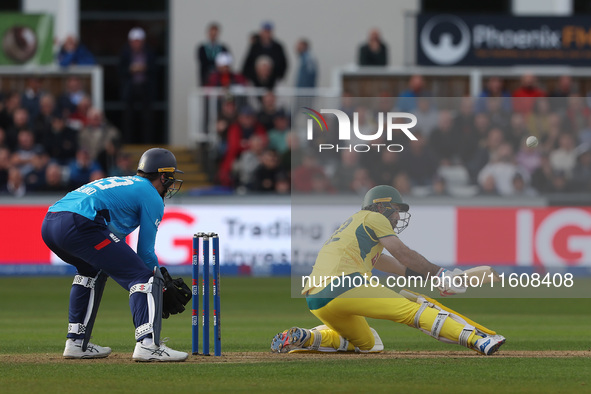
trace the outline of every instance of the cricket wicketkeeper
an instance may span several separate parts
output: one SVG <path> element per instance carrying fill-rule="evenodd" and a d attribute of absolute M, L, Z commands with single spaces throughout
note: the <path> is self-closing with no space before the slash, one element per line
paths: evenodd
<path fill-rule="evenodd" d="M 423 256 L 407 247 L 396 235 L 407 227 L 410 217 L 408 204 L 404 203 L 399 192 L 394 187 L 382 185 L 373 188 L 366 193 L 361 210 L 351 216 L 335 231 L 320 250 L 311 274 L 303 290 L 310 311 L 322 321 L 323 325 L 310 329 L 295 327 L 277 334 L 272 340 L 271 347 L 272 352 L 381 352 L 384 346 L 377 332 L 368 325 L 366 317 L 389 320 L 417 328 L 440 341 L 459 344 L 484 355 L 492 355 L 505 343 L 505 338 L 425 296 L 407 291 L 396 292 L 386 287 L 358 286 L 348 285 L 359 281 L 342 281 L 343 285 L 335 287 L 316 278 L 337 277 L 371 277 L 372 268 L 398 275 L 430 277 L 436 276 L 442 279 L 449 279 L 462 274 L 462 270 L 449 271 L 427 261 Z M 465 292 L 467 287 L 454 285 L 454 280 L 441 280 L 439 289 L 442 296 Z M 381 254 L 384 248 L 393 256 Z"/>

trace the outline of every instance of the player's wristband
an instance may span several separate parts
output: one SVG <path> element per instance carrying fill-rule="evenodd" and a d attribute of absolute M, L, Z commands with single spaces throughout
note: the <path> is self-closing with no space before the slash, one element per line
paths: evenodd
<path fill-rule="evenodd" d="M 405 276 L 406 277 L 417 277 L 425 278 L 425 275 L 424 275 L 413 270 L 407 267 L 406 269 Z"/>

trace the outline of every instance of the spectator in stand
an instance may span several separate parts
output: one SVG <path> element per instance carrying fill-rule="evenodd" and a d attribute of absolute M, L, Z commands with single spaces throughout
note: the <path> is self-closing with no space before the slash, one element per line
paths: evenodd
<path fill-rule="evenodd" d="M 507 130 L 509 126 L 510 111 L 505 111 L 502 107 L 502 103 L 501 98 L 496 97 L 492 97 L 486 99 L 486 111 L 485 111 L 488 116 L 490 121 L 491 127 L 499 128 L 503 130 Z"/>
<path fill-rule="evenodd" d="M 269 141 L 269 148 L 275 150 L 280 155 L 282 155 L 289 149 L 287 139 L 288 133 L 290 132 L 289 119 L 287 114 L 284 109 L 279 109 L 275 114 L 273 121 L 273 127 L 268 131 Z"/>
<path fill-rule="evenodd" d="M 435 153 L 438 159 L 451 159 L 457 155 L 457 135 L 453 127 L 453 118 L 451 112 L 447 110 L 440 110 L 437 128 L 430 134 L 429 143 L 430 149 Z"/>
<path fill-rule="evenodd" d="M 350 191 L 360 196 L 364 196 L 370 189 L 376 186 L 370 175 L 369 171 L 365 168 L 360 167 L 354 170 L 353 177 L 352 181 L 350 185 Z"/>
<path fill-rule="evenodd" d="M 476 152 L 474 156 L 467 166 L 468 170 L 473 181 L 476 181 L 478 175 L 484 166 L 490 161 L 494 153 L 501 145 L 504 141 L 504 134 L 502 130 L 493 127 L 488 134 L 483 144 Z"/>
<path fill-rule="evenodd" d="M 14 91 L 8 94 L 1 109 L 0 114 L 0 127 L 7 131 L 13 126 L 14 113 L 17 109 L 21 108 L 21 93 Z"/>
<path fill-rule="evenodd" d="M 318 164 L 317 158 L 315 152 L 305 152 L 303 156 L 301 165 L 292 170 L 292 189 L 294 192 L 307 193 L 329 191 L 335 191 L 328 180 L 323 167 Z"/>
<path fill-rule="evenodd" d="M 270 22 L 264 22 L 258 35 L 258 40 L 252 44 L 248 51 L 248 53 L 243 65 L 242 74 L 257 86 L 261 86 L 262 82 L 256 71 L 256 63 L 260 56 L 268 56 L 272 61 L 272 70 L 268 82 L 264 85 L 274 87 L 277 82 L 283 79 L 287 72 L 288 64 L 282 44 L 277 41 L 273 38 L 273 24 Z"/>
<path fill-rule="evenodd" d="M 199 72 L 198 76 L 200 85 L 203 86 L 208 85 L 210 76 L 219 66 L 217 63 L 217 56 L 221 53 L 230 53 L 228 47 L 218 41 L 220 29 L 219 23 L 213 22 L 208 25 L 207 34 L 208 40 L 197 47 L 197 59 L 199 67 Z"/>
<path fill-rule="evenodd" d="M 417 106 L 417 97 L 430 97 L 429 93 L 425 89 L 425 82 L 422 76 L 416 74 L 411 76 L 408 83 L 408 88 L 401 93 L 398 98 L 396 106 L 397 110 L 404 112 L 412 112 L 416 110 Z"/>
<path fill-rule="evenodd" d="M 225 156 L 227 149 L 227 136 L 229 128 L 237 119 L 237 107 L 235 97 L 228 95 L 222 100 L 221 109 L 218 113 L 218 118 L 216 122 L 216 131 L 218 136 L 217 157 L 215 157 L 219 160 Z"/>
<path fill-rule="evenodd" d="M 8 194 L 14 197 L 23 197 L 27 192 L 23 177 L 20 171 L 17 167 L 10 167 L 8 170 L 8 178 L 4 190 L 0 190 L 0 194 Z"/>
<path fill-rule="evenodd" d="M 68 182 L 70 189 L 75 189 L 91 181 L 91 174 L 97 174 L 97 171 L 102 171 L 98 162 L 90 160 L 89 152 L 83 149 L 79 149 L 76 153 L 75 159 L 70 162 L 68 166 L 69 173 Z"/>
<path fill-rule="evenodd" d="M 264 139 L 260 135 L 253 134 L 249 140 L 249 149 L 244 151 L 237 160 L 235 160 L 232 170 L 232 176 L 234 183 L 240 191 L 253 190 L 254 174 L 255 170 L 262 163 L 262 156 L 266 148 Z"/>
<path fill-rule="evenodd" d="M 488 99 L 493 97 L 500 98 L 501 102 L 501 108 L 506 112 L 512 112 L 512 107 L 511 96 L 510 92 L 504 89 L 504 82 L 502 78 L 496 76 L 492 76 L 487 79 L 486 85 L 484 89 L 480 94 L 478 99 L 475 105 L 475 112 L 480 113 L 486 111 L 487 104 L 486 103 Z"/>
<path fill-rule="evenodd" d="M 480 172 L 478 175 L 478 182 L 484 190 L 486 189 L 488 178 L 492 176 L 498 193 L 503 196 L 511 195 L 514 193 L 513 184 L 513 177 L 519 172 L 517 167 L 514 162 L 513 150 L 510 144 L 503 142 L 494 152 L 490 160 Z"/>
<path fill-rule="evenodd" d="M 312 88 L 316 86 L 318 70 L 317 62 L 310 50 L 310 44 L 308 40 L 303 38 L 296 43 L 296 52 L 299 58 L 299 65 L 297 73 L 296 87 L 301 88 Z"/>
<path fill-rule="evenodd" d="M 372 160 L 366 167 L 372 175 L 372 177 L 376 184 L 391 184 L 393 177 L 403 170 L 403 161 L 401 153 L 390 152 L 386 149 L 382 149 L 377 160 Z"/>
<path fill-rule="evenodd" d="M 270 57 L 265 55 L 260 55 L 257 59 L 255 63 L 255 73 L 251 81 L 254 86 L 264 88 L 271 91 L 273 90 L 277 82 L 273 74 L 274 65 L 273 61 Z"/>
<path fill-rule="evenodd" d="M 384 66 L 388 65 L 388 50 L 386 45 L 381 38 L 379 30 L 375 28 L 369 31 L 368 41 L 364 44 L 360 46 L 358 54 L 358 64 L 361 66 Z"/>
<path fill-rule="evenodd" d="M 490 119 L 486 113 L 482 112 L 475 115 L 474 124 L 474 131 L 480 143 L 482 143 L 488 138 L 489 132 L 491 129 Z"/>
<path fill-rule="evenodd" d="M 470 176 L 465 166 L 457 160 L 452 160 L 445 159 L 441 160 L 437 169 L 435 179 L 437 178 L 442 179 L 447 190 L 451 190 L 464 187 L 468 185 L 470 181 Z"/>
<path fill-rule="evenodd" d="M 542 159 L 542 153 L 538 147 L 528 147 L 525 143 L 527 136 L 524 137 L 519 145 L 518 152 L 516 156 L 516 164 L 523 170 L 527 172 L 527 175 L 531 176 L 537 168 L 541 165 Z"/>
<path fill-rule="evenodd" d="M 513 195 L 518 196 L 529 197 L 533 197 L 538 194 L 532 187 L 527 184 L 522 174 L 518 172 L 514 176 L 512 180 L 513 191 Z"/>
<path fill-rule="evenodd" d="M 57 56 L 58 62 L 60 66 L 65 67 L 76 65 L 80 66 L 95 65 L 96 63 L 95 59 L 91 52 L 82 44 L 79 41 L 74 35 L 68 35 L 65 39 L 63 44 L 60 49 Z"/>
<path fill-rule="evenodd" d="M 425 138 L 429 138 L 432 132 L 437 129 L 440 118 L 440 114 L 433 106 L 430 98 L 422 97 L 417 98 L 417 109 L 413 113 L 417 118 L 417 127 L 421 129 L 422 134 Z"/>
<path fill-rule="evenodd" d="M 276 182 L 281 172 L 277 152 L 271 149 L 265 150 L 261 156 L 261 162 L 254 171 L 252 179 L 252 189 L 253 191 L 269 193 L 270 192 L 274 192 L 276 188 Z"/>
<path fill-rule="evenodd" d="M 520 148 L 525 138 L 527 138 L 530 134 L 527 128 L 524 116 L 520 113 L 514 113 L 510 115 L 510 122 L 509 127 L 506 128 L 505 140 L 511 144 L 514 152 L 517 152 Z"/>
<path fill-rule="evenodd" d="M 591 145 L 587 144 L 584 144 L 577 149 L 578 156 L 577 159 L 577 163 L 573 172 L 572 181 L 577 191 L 587 193 L 591 192 Z"/>
<path fill-rule="evenodd" d="M 521 77 L 520 87 L 514 91 L 512 95 L 513 99 L 513 111 L 527 115 L 533 111 L 536 98 L 545 96 L 545 92 L 537 86 L 537 79 L 533 74 L 527 73 Z"/>
<path fill-rule="evenodd" d="M 562 132 L 563 128 L 562 119 L 560 115 L 555 113 L 550 113 L 548 120 L 548 129 L 547 133 L 542 135 L 540 141 L 540 146 L 539 148 L 548 153 L 558 148 L 559 146 L 559 138 Z"/>
<path fill-rule="evenodd" d="M 120 140 L 120 134 L 118 129 L 111 124 L 105 119 L 102 111 L 94 107 L 88 110 L 88 120 L 87 125 L 80 130 L 78 140 L 78 146 L 89 153 L 90 160 L 97 160 L 101 167 L 107 170 L 115 165 L 117 147 L 119 146 Z"/>
<path fill-rule="evenodd" d="M 67 122 L 68 126 L 76 130 L 80 130 L 81 129 L 88 124 L 88 111 L 92 106 L 92 102 L 89 96 L 85 95 L 81 99 L 78 104 L 75 111 L 67 118 Z"/>
<path fill-rule="evenodd" d="M 40 99 L 40 112 L 34 120 L 33 125 L 33 131 L 35 135 L 36 141 L 43 143 L 51 133 L 52 127 L 52 122 L 56 115 L 55 104 L 55 100 L 53 95 L 46 93 Z"/>
<path fill-rule="evenodd" d="M 64 120 L 60 117 L 55 117 L 52 121 L 52 126 L 50 134 L 46 135 L 44 140 L 41 141 L 41 143 L 49 154 L 52 159 L 56 160 L 60 165 L 65 165 L 75 158 L 76 151 L 78 150 L 78 132 L 75 130 L 67 126 Z"/>
<path fill-rule="evenodd" d="M 44 93 L 42 90 L 43 80 L 39 77 L 31 77 L 27 78 L 25 91 L 23 93 L 21 100 L 21 104 L 22 108 L 26 109 L 29 116 L 29 123 L 28 127 L 31 128 L 33 127 L 33 123 L 40 111 L 40 98 Z"/>
<path fill-rule="evenodd" d="M 454 130 L 456 131 L 457 139 L 457 154 L 462 164 L 465 165 L 471 161 L 478 148 L 480 139 L 479 132 L 476 127 L 477 118 L 483 117 L 486 122 L 488 121 L 488 117 L 484 114 L 472 115 L 472 101 L 468 98 L 463 98 L 460 105 L 460 112 L 454 120 Z"/>
<path fill-rule="evenodd" d="M 69 190 L 67 185 L 63 177 L 63 168 L 59 164 L 50 162 L 46 167 L 45 178 L 45 183 L 44 188 L 40 191 L 47 192 L 65 192 Z"/>
<path fill-rule="evenodd" d="M 9 149 L 5 147 L 0 146 L 0 190 L 5 190 L 8 177 L 9 168 L 11 167 L 10 160 L 11 153 Z"/>
<path fill-rule="evenodd" d="M 549 157 L 553 171 L 562 171 L 567 178 L 571 177 L 577 161 L 577 154 L 574 136 L 570 133 L 566 132 L 562 132 L 559 137 L 559 145 L 558 149 L 551 151 Z"/>
<path fill-rule="evenodd" d="M 542 136 L 548 133 L 550 117 L 553 113 L 551 111 L 550 100 L 546 97 L 540 97 L 535 100 L 534 107 L 533 111 L 526 116 L 527 127 L 529 134 L 535 136 L 541 140 Z"/>
<path fill-rule="evenodd" d="M 289 176 L 286 172 L 281 172 L 278 177 L 275 184 L 275 190 L 277 194 L 284 195 L 290 195 L 291 193 L 291 182 Z"/>
<path fill-rule="evenodd" d="M 42 146 L 36 144 L 33 132 L 31 130 L 23 128 L 18 133 L 17 139 L 18 141 L 16 149 L 11 158 L 11 165 L 17 167 L 22 173 L 25 177 L 29 172 L 33 170 L 33 158 L 37 152 L 43 151 Z"/>
<path fill-rule="evenodd" d="M 22 108 L 18 108 L 13 112 L 13 116 L 11 124 L 6 130 L 6 142 L 11 151 L 15 151 L 17 149 L 18 141 L 18 135 L 21 130 L 25 129 L 29 130 L 29 115 L 26 109 Z"/>
<path fill-rule="evenodd" d="M 565 130 L 576 132 L 584 128 L 588 123 L 588 119 L 591 115 L 591 110 L 586 106 L 584 98 L 574 94 L 563 100 L 566 100 L 567 106 L 564 112 L 564 118 L 563 116 Z"/>
<path fill-rule="evenodd" d="M 429 143 L 428 139 L 423 136 L 421 130 L 413 130 L 413 133 L 418 140 L 409 143 L 409 148 L 398 154 L 402 154 L 402 160 L 403 168 L 410 178 L 413 186 L 427 186 L 431 183 L 436 171 L 438 160 Z"/>
<path fill-rule="evenodd" d="M 125 104 L 125 109 L 123 115 L 123 125 L 122 129 L 124 143 L 144 143 L 148 144 L 156 142 L 153 132 L 153 122 L 152 105 L 155 97 L 156 81 L 156 57 L 153 51 L 147 44 L 145 31 L 138 26 L 129 31 L 128 42 L 122 51 L 119 58 L 119 69 L 121 93 L 121 97 Z M 135 103 L 139 103 L 141 108 L 139 121 L 135 120 Z M 138 137 L 134 131 L 141 133 Z"/>
<path fill-rule="evenodd" d="M 395 175 L 392 180 L 391 185 L 399 191 L 402 196 L 408 196 L 412 194 L 412 189 L 411 182 L 410 178 L 406 172 L 402 171 Z"/>
<path fill-rule="evenodd" d="M 237 85 L 242 86 L 246 85 L 246 80 L 241 74 L 232 72 L 232 65 L 233 59 L 230 53 L 222 52 L 216 56 L 215 63 L 216 67 L 209 75 L 206 85 L 212 87 L 219 87 L 228 88 Z"/>
<path fill-rule="evenodd" d="M 32 169 L 24 176 L 24 180 L 27 190 L 32 192 L 37 191 L 41 191 L 45 189 L 46 185 L 46 181 L 45 177 L 47 165 L 50 163 L 50 157 L 42 148 L 38 148 L 32 158 L 31 165 L 32 163 Z"/>
<path fill-rule="evenodd" d="M 78 105 L 83 98 L 88 97 L 88 95 L 82 87 L 82 80 L 77 76 L 69 76 L 66 81 L 65 92 L 58 97 L 57 102 L 57 110 L 59 115 L 65 119 L 69 118 L 76 110 Z"/>
<path fill-rule="evenodd" d="M 114 165 L 108 168 L 108 176 L 132 176 L 136 174 L 136 170 L 135 163 L 132 156 L 128 153 L 117 151 L 116 157 Z"/>
<path fill-rule="evenodd" d="M 566 110 L 567 102 L 564 98 L 569 97 L 574 94 L 578 95 L 578 91 L 574 87 L 572 79 L 569 75 L 562 75 L 557 80 L 553 90 L 550 92 L 549 97 L 551 97 L 550 101 L 550 105 L 553 111 L 560 112 Z"/>
<path fill-rule="evenodd" d="M 1 128 L 0 129 L 0 149 L 8 149 L 7 139 L 7 135 L 5 130 Z"/>
<path fill-rule="evenodd" d="M 478 194 L 481 196 L 498 196 L 499 194 L 497 190 L 495 179 L 493 175 L 491 174 L 490 174 L 485 177 L 484 176 L 480 183 L 479 181 L 479 190 Z"/>
<path fill-rule="evenodd" d="M 333 175 L 331 176 L 333 184 L 339 193 L 352 193 L 353 191 L 352 184 L 354 180 L 355 172 L 358 168 L 361 168 L 360 159 L 361 153 L 353 151 L 345 150 L 339 153 L 340 161 Z"/>
<path fill-rule="evenodd" d="M 587 119 L 587 124 L 582 129 L 578 130 L 577 131 L 580 143 L 591 145 L 591 117 L 590 115 Z"/>
<path fill-rule="evenodd" d="M 262 96 L 261 103 L 261 110 L 257 114 L 257 120 L 267 131 L 271 130 L 274 126 L 274 121 L 275 117 L 280 110 L 284 110 L 282 108 L 278 108 L 277 104 L 277 100 L 275 95 L 272 91 L 268 91 Z"/>
<path fill-rule="evenodd" d="M 249 139 L 254 134 L 259 135 L 264 141 L 265 147 L 268 142 L 266 131 L 262 125 L 257 122 L 254 110 L 249 106 L 243 106 L 240 110 L 237 122 L 230 126 L 228 133 L 228 141 L 226 153 L 220 164 L 218 175 L 218 180 L 221 185 L 226 186 L 232 186 L 233 183 L 231 175 L 232 168 L 235 161 L 244 151 L 249 149 Z"/>

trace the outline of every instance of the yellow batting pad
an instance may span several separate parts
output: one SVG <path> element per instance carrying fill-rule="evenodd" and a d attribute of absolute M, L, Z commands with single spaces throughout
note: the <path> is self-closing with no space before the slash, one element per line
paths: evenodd
<path fill-rule="evenodd" d="M 425 295 L 405 289 L 403 289 L 398 293 L 411 301 L 416 302 L 419 297 L 423 298 L 434 305 L 463 319 L 469 324 L 473 326 L 479 330 L 487 334 L 492 335 L 496 335 L 496 332 L 485 327 L 475 322 L 461 314 L 444 305 L 440 303 L 436 300 Z"/>

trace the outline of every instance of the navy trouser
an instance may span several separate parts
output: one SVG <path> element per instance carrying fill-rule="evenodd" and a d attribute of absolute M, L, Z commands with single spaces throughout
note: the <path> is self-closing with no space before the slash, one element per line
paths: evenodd
<path fill-rule="evenodd" d="M 90 277 L 95 277 L 100 270 L 104 271 L 121 286 L 129 291 L 134 284 L 141 283 L 147 283 L 153 274 L 140 257 L 126 244 L 124 239 L 119 240 L 115 237 L 111 237 L 111 233 L 104 223 L 104 218 L 98 215 L 95 222 L 73 212 L 48 212 L 42 224 L 42 237 L 47 246 L 59 257 L 67 263 L 75 266 L 79 275 Z M 72 285 L 69 308 L 69 323 L 83 323 L 89 305 L 90 289 L 79 285 Z M 129 301 L 135 327 L 148 322 L 148 314 L 147 293 L 136 292 L 131 296 Z M 82 338 L 83 334 L 68 333 L 68 338 Z"/>

